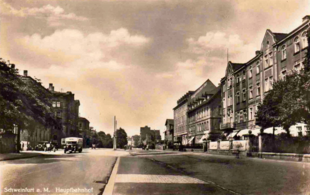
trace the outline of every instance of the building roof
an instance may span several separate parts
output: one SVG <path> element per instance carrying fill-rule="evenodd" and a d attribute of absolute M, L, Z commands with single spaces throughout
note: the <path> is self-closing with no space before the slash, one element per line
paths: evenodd
<path fill-rule="evenodd" d="M 245 64 L 246 63 L 237 63 L 229 62 L 232 66 L 234 72 L 242 68 Z"/>
<path fill-rule="evenodd" d="M 87 121 L 89 124 L 89 120 L 83 117 L 79 117 L 79 120 L 82 121 Z"/>
<path fill-rule="evenodd" d="M 174 125 L 172 124 L 174 124 L 174 120 L 172 119 L 166 119 L 165 125 L 170 124 Z"/>
<path fill-rule="evenodd" d="M 273 33 L 274 35 L 275 40 L 276 38 L 276 42 L 278 42 L 282 40 L 288 36 L 288 34 L 286 33 Z"/>

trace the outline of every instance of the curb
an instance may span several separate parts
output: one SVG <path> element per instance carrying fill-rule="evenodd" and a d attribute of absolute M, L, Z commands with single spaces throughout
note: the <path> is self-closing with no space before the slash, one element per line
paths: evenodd
<path fill-rule="evenodd" d="M 42 156 L 42 154 L 39 154 L 35 155 L 31 155 L 23 156 L 9 157 L 5 157 L 1 159 L 0 160 L 1 161 L 3 161 L 16 160 L 23 159 L 32 158 L 40 156 Z"/>
<path fill-rule="evenodd" d="M 120 160 L 120 157 L 118 157 L 116 162 L 113 168 L 112 173 L 109 178 L 109 180 L 106 186 L 105 187 L 104 192 L 101 194 L 106 195 L 112 195 L 113 193 L 114 186 L 115 182 L 113 181 L 115 181 L 118 169 Z"/>

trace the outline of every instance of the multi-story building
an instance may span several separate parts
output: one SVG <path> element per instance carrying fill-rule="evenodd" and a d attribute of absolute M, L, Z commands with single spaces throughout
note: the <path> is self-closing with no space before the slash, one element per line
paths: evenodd
<path fill-rule="evenodd" d="M 166 126 L 166 130 L 164 132 L 165 138 L 163 139 L 167 142 L 173 143 L 174 141 L 174 120 L 172 119 L 166 119 L 165 126 Z"/>
<path fill-rule="evenodd" d="M 52 104 L 54 110 L 55 116 L 57 119 L 62 125 L 62 133 L 61 137 L 75 136 L 79 136 L 78 124 L 79 118 L 79 108 L 80 104 L 79 100 L 75 100 L 74 98 L 74 94 L 70 91 L 66 92 L 56 92 L 52 83 L 50 83 L 49 86 L 49 90 L 53 93 L 53 97 Z"/>
<path fill-rule="evenodd" d="M 145 145 L 151 143 L 155 144 L 156 143 L 160 142 L 161 140 L 160 130 L 151 130 L 151 128 L 147 126 L 143 127 L 140 127 L 140 143 L 143 143 Z"/>
<path fill-rule="evenodd" d="M 53 121 L 54 119 L 55 123 L 51 123 L 46 121 L 47 117 L 43 118 L 36 118 L 36 123 L 29 126 L 28 129 L 22 129 L 21 131 L 20 140 L 23 142 L 30 142 L 31 145 L 34 146 L 39 142 L 42 141 L 51 141 L 56 142 L 60 145 L 60 138 L 59 136 L 61 132 L 61 128 L 56 122 L 56 120 L 54 116 L 49 116 Z M 42 102 L 46 102 L 46 107 L 53 112 L 52 103 L 53 94 L 48 90 L 44 87 L 42 85 L 39 79 L 35 79 L 28 75 L 28 71 L 26 70 L 25 69 L 23 75 L 20 76 L 21 80 L 26 84 L 26 86 L 36 91 L 37 94 L 40 94 L 40 97 L 36 97 Z"/>
<path fill-rule="evenodd" d="M 194 94 L 194 91 L 189 91 L 184 95 L 177 101 L 177 105 L 174 109 L 173 107 L 174 113 L 174 141 L 182 141 L 180 142 L 184 145 L 187 145 L 189 137 L 188 136 L 188 121 L 187 114 L 188 106 L 188 102 L 190 99 L 192 94 Z"/>
<path fill-rule="evenodd" d="M 190 145 L 198 145 L 202 144 L 204 139 L 216 139 L 220 133 L 219 129 L 221 120 L 221 114 L 220 116 L 221 106 L 221 98 L 220 87 L 216 87 L 209 79 L 204 84 L 197 89 L 194 94 L 192 94 L 191 98 L 188 103 L 188 112 L 187 110 L 189 132 L 188 133 L 189 138 L 188 143 Z"/>
<path fill-rule="evenodd" d="M 79 136 L 83 138 L 83 143 L 84 147 L 89 146 L 90 146 L 90 139 L 91 135 L 89 125 L 90 123 L 88 119 L 87 121 L 87 119 L 83 117 L 79 117 L 78 123 L 79 135 Z"/>
<path fill-rule="evenodd" d="M 227 66 L 225 77 L 221 79 L 222 95 L 222 100 L 223 112 L 221 128 L 224 132 L 229 133 L 233 130 L 238 130 L 233 133 L 233 136 L 237 135 L 239 130 L 245 130 L 258 131 L 259 127 L 256 125 L 255 114 L 258 109 L 258 105 L 263 102 L 264 97 L 267 95 L 268 91 L 272 90 L 273 83 L 294 71 L 300 72 L 304 65 L 306 54 L 308 50 L 307 34 L 310 24 L 310 14 L 302 18 L 302 24 L 289 33 L 275 33 L 268 29 L 267 29 L 262 42 L 260 51 L 256 51 L 256 56 L 246 63 L 240 64 L 229 62 Z"/>

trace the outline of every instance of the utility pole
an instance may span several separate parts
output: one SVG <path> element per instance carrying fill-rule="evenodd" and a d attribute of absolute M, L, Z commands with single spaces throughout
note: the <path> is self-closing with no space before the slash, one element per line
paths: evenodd
<path fill-rule="evenodd" d="M 113 149 L 116 150 L 117 148 L 117 142 L 116 133 L 117 125 L 116 116 L 114 116 L 114 134 L 113 145 Z"/>

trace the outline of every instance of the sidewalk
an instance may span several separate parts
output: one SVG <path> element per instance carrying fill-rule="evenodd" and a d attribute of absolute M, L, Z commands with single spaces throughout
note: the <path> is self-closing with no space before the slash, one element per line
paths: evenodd
<path fill-rule="evenodd" d="M 10 153 L 0 154 L 0 161 L 12 160 L 19 159 L 30 158 L 35 157 L 43 155 L 39 153 L 29 153 L 21 151 L 20 153 Z"/>

